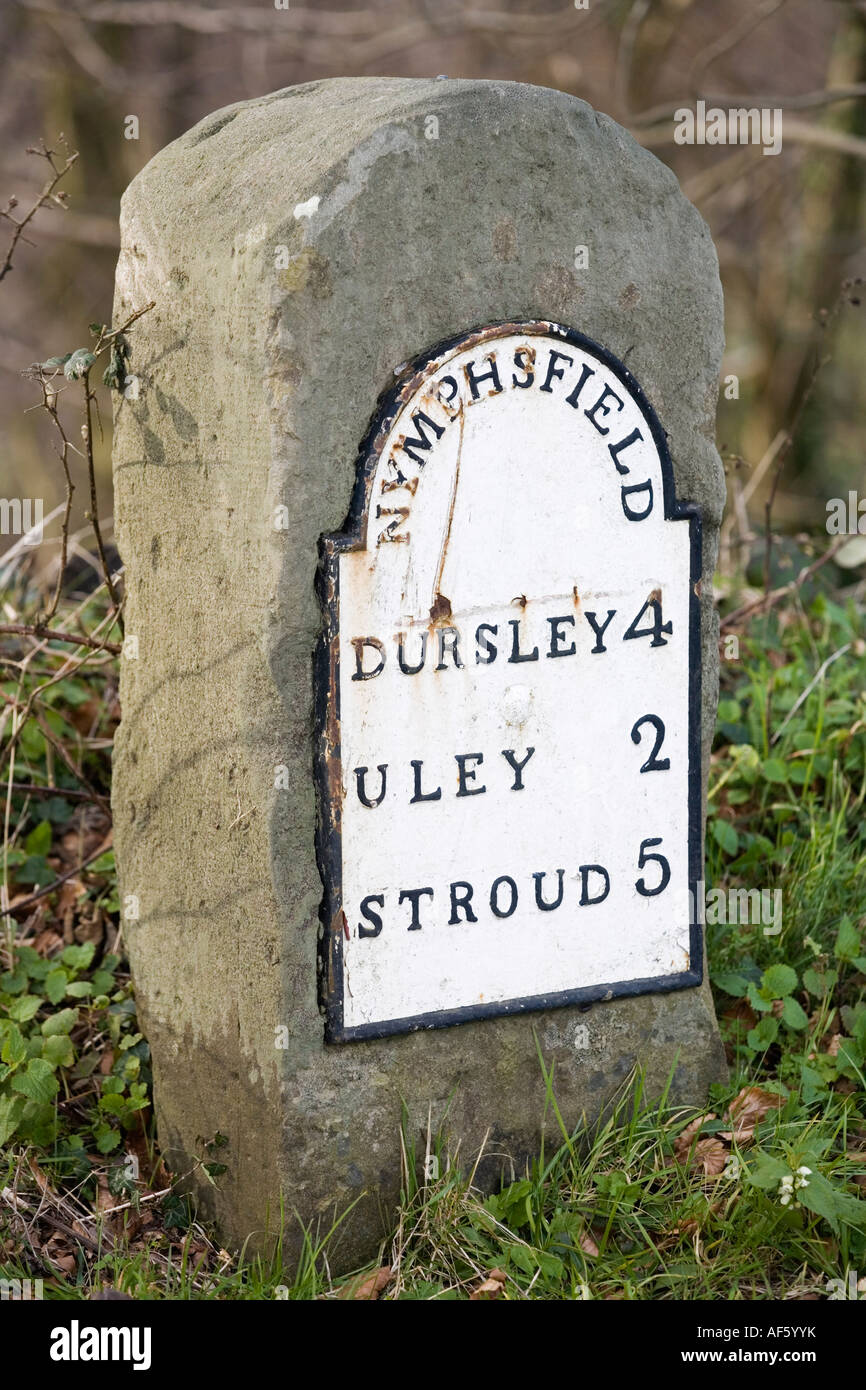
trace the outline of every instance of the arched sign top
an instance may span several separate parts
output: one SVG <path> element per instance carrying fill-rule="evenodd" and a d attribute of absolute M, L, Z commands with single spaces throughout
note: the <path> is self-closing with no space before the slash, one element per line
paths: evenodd
<path fill-rule="evenodd" d="M 381 403 L 361 450 L 353 503 L 344 533 L 323 538 L 320 590 L 325 619 L 316 677 L 319 729 L 320 865 L 324 883 L 321 993 L 329 1041 L 344 1041 L 512 1012 L 696 984 L 701 976 L 700 932 L 691 910 L 700 851 L 699 628 L 700 526 L 696 510 L 677 501 L 664 432 L 634 377 L 610 352 L 573 330 L 548 322 L 494 324 L 438 346 L 407 366 Z"/>

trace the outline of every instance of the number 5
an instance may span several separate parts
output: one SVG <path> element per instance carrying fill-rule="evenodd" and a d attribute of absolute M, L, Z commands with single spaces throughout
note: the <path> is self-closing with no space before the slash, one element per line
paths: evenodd
<path fill-rule="evenodd" d="M 642 840 L 640 847 L 638 861 L 638 869 L 644 868 L 649 861 L 657 861 L 661 867 L 661 881 L 655 888 L 647 888 L 644 878 L 637 879 L 635 886 L 638 893 L 647 897 L 655 896 L 664 891 L 670 881 L 671 873 L 669 863 L 663 855 L 647 851 L 647 847 L 658 845 L 662 843 L 661 837 Z"/>

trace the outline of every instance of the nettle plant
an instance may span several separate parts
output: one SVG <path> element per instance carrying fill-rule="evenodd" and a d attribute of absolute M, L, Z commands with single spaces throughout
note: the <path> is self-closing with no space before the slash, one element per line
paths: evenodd
<path fill-rule="evenodd" d="M 129 985 L 118 987 L 114 977 L 120 958 L 109 953 L 92 969 L 95 947 L 90 943 L 68 945 L 56 956 L 45 958 L 30 945 L 16 948 L 13 968 L 0 975 L 0 1146 L 14 1140 L 44 1147 L 57 1144 L 71 1155 L 82 1148 L 81 1121 L 88 1126 L 97 1150 L 105 1155 L 120 1147 L 125 1131 L 140 1127 L 140 1114 L 149 1104 L 149 1048 L 137 1028 L 136 1011 Z M 115 1058 L 107 1075 L 96 1075 L 108 1042 Z M 75 1142 L 62 1144 L 75 1131 Z"/>

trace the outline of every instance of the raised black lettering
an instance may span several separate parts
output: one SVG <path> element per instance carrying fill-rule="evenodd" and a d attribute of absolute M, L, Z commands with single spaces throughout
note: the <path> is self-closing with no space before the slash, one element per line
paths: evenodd
<path fill-rule="evenodd" d="M 411 415 L 412 423 L 418 431 L 417 437 L 403 436 L 395 447 L 402 450 L 420 467 L 424 466 L 426 459 L 418 455 L 418 450 L 429 451 L 432 446 L 432 440 L 428 439 L 425 433 L 425 426 L 429 427 L 437 440 L 445 433 L 445 427 L 439 425 L 425 413 L 419 410 Z"/>
<path fill-rule="evenodd" d="M 412 911 L 411 920 L 407 930 L 412 931 L 421 929 L 422 925 L 419 912 L 419 900 L 422 895 L 434 896 L 434 891 L 432 887 L 424 887 L 410 890 L 401 890 L 398 900 L 398 904 L 402 904 L 406 900 L 411 901 Z"/>
<path fill-rule="evenodd" d="M 444 412 L 452 420 L 460 414 L 460 407 L 453 404 L 459 393 L 458 381 L 452 376 L 448 375 L 440 379 L 436 393 L 436 398 Z M 443 399 L 443 389 L 447 386 L 451 388 Z"/>
<path fill-rule="evenodd" d="M 515 774 L 515 779 L 511 789 L 516 791 L 523 789 L 524 785 L 522 776 L 523 770 L 526 766 L 529 760 L 535 751 L 535 747 L 530 747 L 522 760 L 518 760 L 514 750 L 502 750 L 502 755 L 508 762 Z"/>
<path fill-rule="evenodd" d="M 581 375 L 572 390 L 566 398 L 566 402 L 575 409 L 577 408 L 581 392 L 584 385 L 589 377 L 595 375 L 595 371 L 589 367 L 585 362 L 581 366 Z"/>
<path fill-rule="evenodd" d="M 352 677 L 353 681 L 367 680 L 375 677 L 385 668 L 386 654 L 383 643 L 376 638 L 366 637 L 350 639 L 355 650 L 356 662 L 356 670 Z M 380 658 L 378 666 L 373 670 L 363 671 L 363 656 L 365 646 L 378 651 Z"/>
<path fill-rule="evenodd" d="M 652 481 L 648 480 L 643 483 L 621 488 L 621 503 L 626 518 L 631 521 L 641 521 L 650 515 L 653 505 L 653 494 Z M 647 492 L 647 504 L 644 510 L 640 512 L 631 507 L 630 503 L 626 500 L 628 496 L 641 492 Z"/>
<path fill-rule="evenodd" d="M 498 635 L 498 625 L 483 623 L 477 627 L 475 635 L 476 645 L 476 664 L 492 664 L 497 655 L 497 648 L 487 637 L 483 637 L 482 633 L 488 632 L 494 635 Z"/>
<path fill-rule="evenodd" d="M 620 474 L 628 474 L 629 468 L 619 462 L 619 454 L 636 441 L 643 439 L 643 435 L 636 426 L 629 435 L 618 443 L 609 445 L 608 449 L 617 469 Z"/>
<path fill-rule="evenodd" d="M 492 883 L 490 894 L 490 909 L 496 917 L 501 919 L 510 917 L 516 909 L 518 901 L 518 891 L 517 886 L 513 879 L 508 876 L 500 876 Z M 500 909 L 498 901 L 499 889 L 501 885 L 509 885 L 511 898 L 510 905 L 506 910 Z"/>
<path fill-rule="evenodd" d="M 366 776 L 369 770 L 367 767 L 356 767 L 355 773 L 358 797 L 362 805 L 369 808 L 374 808 L 380 805 L 386 795 L 386 781 L 387 765 L 377 765 L 377 770 L 380 775 L 380 789 L 377 797 L 373 800 L 366 795 Z"/>
<path fill-rule="evenodd" d="M 527 345 L 516 349 L 514 353 L 514 363 L 525 374 L 525 379 L 521 381 L 512 373 L 512 387 L 524 389 L 530 387 L 534 380 L 535 349 Z"/>
<path fill-rule="evenodd" d="M 421 647 L 419 663 L 413 666 L 408 665 L 405 660 L 405 633 L 398 634 L 398 663 L 400 671 L 405 674 L 413 675 L 421 671 L 425 665 L 428 635 L 426 631 L 421 632 Z"/>
<path fill-rule="evenodd" d="M 554 379 L 562 379 L 564 375 L 564 370 L 556 365 L 557 358 L 571 366 L 574 359 L 555 349 L 550 349 L 548 367 L 544 383 L 539 390 L 552 394 L 553 389 L 551 384 Z"/>
<path fill-rule="evenodd" d="M 463 370 L 470 389 L 473 401 L 477 401 L 480 397 L 479 387 L 482 382 L 490 380 L 494 383 L 487 395 L 492 395 L 501 392 L 502 388 L 496 364 L 496 352 L 491 352 L 482 359 L 490 365 L 487 371 L 476 375 L 473 362 L 464 363 Z"/>
<path fill-rule="evenodd" d="M 638 893 L 646 897 L 656 896 L 663 892 L 670 880 L 671 874 L 669 863 L 663 855 L 652 852 L 647 852 L 646 848 L 662 844 L 662 837 L 644 839 L 640 846 L 638 860 L 638 868 L 643 869 L 649 861 L 657 862 L 660 866 L 661 879 L 657 886 L 653 888 L 648 888 L 643 878 L 637 880 L 635 886 Z"/>
<path fill-rule="evenodd" d="M 445 651 L 450 650 L 455 668 L 463 668 L 464 664 L 460 657 L 458 648 L 459 634 L 458 629 L 452 626 L 446 626 L 438 629 L 438 662 L 435 669 L 438 671 L 446 669 Z"/>
<path fill-rule="evenodd" d="M 535 901 L 539 910 L 547 912 L 556 910 L 562 904 L 564 892 L 564 870 L 560 869 L 557 871 L 558 881 L 558 895 L 555 902 L 545 902 L 542 895 L 542 882 L 546 876 L 546 872 L 537 872 L 532 875 L 535 881 Z"/>
<path fill-rule="evenodd" d="M 609 434 L 609 428 L 599 424 L 595 416 L 600 409 L 605 417 L 611 413 L 610 407 L 605 404 L 607 398 L 616 401 L 618 410 L 623 410 L 624 403 L 609 386 L 605 385 L 600 396 L 594 405 L 584 412 L 598 432 L 603 436 Z"/>
<path fill-rule="evenodd" d="M 660 599 L 654 595 L 649 598 L 635 618 L 624 635 L 623 640 L 633 640 L 648 636 L 652 638 L 650 645 L 655 647 L 667 644 L 666 639 L 662 634 L 672 634 L 672 622 L 663 623 L 662 618 L 662 611 Z M 639 628 L 638 624 L 649 607 L 652 613 L 652 627 Z"/>
<path fill-rule="evenodd" d="M 599 865 L 591 864 L 578 866 L 581 877 L 581 894 L 578 905 L 592 905 L 603 902 L 608 896 L 610 889 L 610 879 L 606 869 Z M 597 896 L 591 897 L 589 891 L 589 873 L 594 873 L 601 876 L 604 881 L 603 891 Z"/>
<path fill-rule="evenodd" d="M 467 787 L 466 782 L 474 781 L 477 776 L 476 768 L 467 767 L 467 763 L 472 762 L 479 766 L 483 761 L 483 754 L 466 754 L 454 755 L 458 765 L 458 790 L 456 794 L 458 797 L 482 794 L 486 791 L 486 786 L 474 787 Z"/>
<path fill-rule="evenodd" d="M 414 771 L 414 794 L 410 800 L 410 804 L 428 801 L 435 801 L 441 799 L 442 794 L 440 786 L 435 792 L 427 793 L 423 793 L 421 788 L 423 760 L 411 760 L 411 765 Z"/>
<path fill-rule="evenodd" d="M 551 627 L 550 642 L 550 648 L 546 655 L 551 658 L 574 655 L 576 651 L 576 645 L 573 641 L 567 648 L 563 649 L 561 644 L 565 639 L 566 635 L 559 630 L 561 624 L 568 624 L 573 628 L 575 624 L 575 618 L 571 615 L 548 618 L 547 621 Z"/>
<path fill-rule="evenodd" d="M 513 620 L 509 620 L 509 625 L 513 628 L 512 639 L 512 651 L 508 661 L 514 663 L 529 662 L 539 660 L 539 655 L 538 648 L 534 647 L 530 653 L 520 653 L 520 622 L 517 618 Z"/>
<path fill-rule="evenodd" d="M 599 626 L 595 612 L 586 612 L 585 615 L 595 634 L 596 638 L 596 643 L 591 650 L 591 654 L 601 653 L 607 650 L 603 643 L 603 636 L 609 624 L 615 615 L 616 610 L 609 610 L 606 618 L 603 624 Z"/>
<path fill-rule="evenodd" d="M 359 938 L 377 937 L 381 932 L 383 924 L 382 919 L 378 912 L 374 911 L 370 904 L 375 903 L 384 909 L 384 894 L 369 895 L 362 899 L 360 906 L 360 911 L 365 920 L 372 923 L 372 927 L 366 927 L 358 923 L 358 934 Z"/>
<path fill-rule="evenodd" d="M 465 914 L 465 920 L 471 922 L 477 922 L 477 917 L 470 906 L 473 893 L 472 885 L 466 882 L 458 881 L 450 885 L 451 915 L 449 919 L 449 924 L 454 925 L 460 922 L 459 910 L 462 909 Z M 458 893 L 458 889 L 463 891 Z"/>

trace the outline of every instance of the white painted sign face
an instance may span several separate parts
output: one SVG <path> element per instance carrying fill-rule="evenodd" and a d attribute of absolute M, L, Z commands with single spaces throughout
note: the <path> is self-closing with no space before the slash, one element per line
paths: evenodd
<path fill-rule="evenodd" d="M 700 531 L 697 513 L 677 501 L 662 429 L 634 379 L 605 349 L 556 324 L 495 325 L 438 349 L 406 372 L 380 409 L 361 454 L 355 500 L 344 534 L 323 538 L 320 588 L 326 622 L 317 668 L 320 815 L 319 858 L 325 889 L 320 985 L 328 1041 L 344 1041 L 700 983 L 701 933 L 690 908 L 700 868 L 699 639 Z"/>

